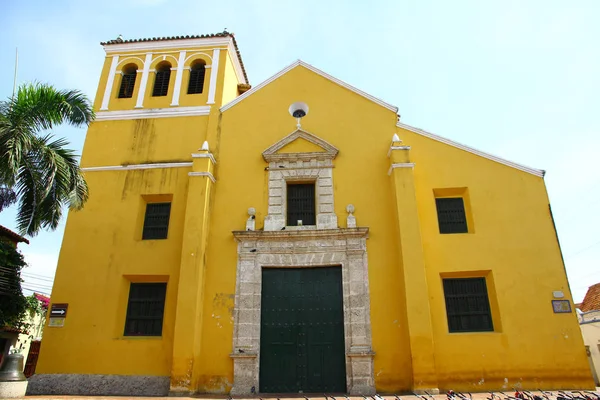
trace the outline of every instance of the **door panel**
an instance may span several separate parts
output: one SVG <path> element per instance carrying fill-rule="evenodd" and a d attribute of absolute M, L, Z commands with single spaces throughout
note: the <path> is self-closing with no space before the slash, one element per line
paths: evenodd
<path fill-rule="evenodd" d="M 322 268 L 302 268 L 262 269 L 261 340 L 260 369 L 260 391 L 264 393 L 314 393 L 319 392 L 340 393 L 346 391 L 343 319 L 343 299 L 340 267 L 324 267 Z"/>

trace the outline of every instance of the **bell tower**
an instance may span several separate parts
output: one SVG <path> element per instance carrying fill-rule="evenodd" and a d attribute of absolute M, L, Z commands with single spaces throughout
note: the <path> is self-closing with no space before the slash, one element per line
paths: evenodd
<path fill-rule="evenodd" d="M 175 115 L 202 115 L 213 105 L 219 106 L 232 100 L 247 89 L 248 82 L 234 36 L 227 32 L 209 35 L 184 36 L 131 40 L 125 40 L 121 37 L 101 43 L 106 53 L 106 58 L 95 102 L 98 120 L 115 119 L 126 116 L 143 118 L 148 114 L 164 116 Z"/>

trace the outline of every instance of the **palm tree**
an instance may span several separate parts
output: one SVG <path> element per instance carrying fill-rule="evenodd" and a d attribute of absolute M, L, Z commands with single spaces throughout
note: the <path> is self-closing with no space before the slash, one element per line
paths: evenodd
<path fill-rule="evenodd" d="M 47 131 L 58 125 L 65 123 L 78 127 L 89 124 L 95 117 L 90 100 L 81 92 L 74 90 L 58 90 L 50 85 L 37 83 L 21 85 L 13 98 L 0 102 L 0 211 L 12 203 L 18 202 L 17 217 L 17 227 L 21 234 L 35 235 L 42 229 L 56 229 L 61 218 L 63 207 L 67 205 L 72 209 L 81 209 L 88 197 L 88 188 L 78 164 L 78 159 L 74 152 L 66 147 L 69 143 L 64 139 L 55 139 Z"/>

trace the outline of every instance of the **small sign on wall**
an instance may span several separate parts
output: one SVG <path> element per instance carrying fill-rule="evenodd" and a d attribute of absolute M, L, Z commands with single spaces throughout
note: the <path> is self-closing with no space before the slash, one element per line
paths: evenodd
<path fill-rule="evenodd" d="M 51 327 L 63 327 L 64 325 L 65 318 L 50 318 L 49 321 L 48 326 Z"/>
<path fill-rule="evenodd" d="M 63 327 L 66 318 L 68 307 L 67 303 L 53 304 L 51 306 L 48 325 L 50 327 Z"/>
<path fill-rule="evenodd" d="M 569 300 L 552 300 L 552 304 L 554 313 L 570 313 L 572 312 L 570 302 Z"/>

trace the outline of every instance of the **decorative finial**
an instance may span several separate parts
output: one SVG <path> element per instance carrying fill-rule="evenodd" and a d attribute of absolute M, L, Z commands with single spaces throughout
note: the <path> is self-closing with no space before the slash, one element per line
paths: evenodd
<path fill-rule="evenodd" d="M 353 215 L 353 213 L 355 210 L 354 206 L 352 204 L 348 204 L 346 208 L 347 213 L 348 211 L 347 222 L 347 228 L 356 228 L 356 219 Z"/>
<path fill-rule="evenodd" d="M 399 137 L 395 132 L 392 139 L 392 142 L 401 142 L 400 138 Z"/>
<path fill-rule="evenodd" d="M 249 217 L 246 222 L 246 231 L 255 231 L 255 223 L 256 225 L 255 216 L 256 212 L 255 208 L 251 207 L 249 208 L 248 209 L 248 213 Z"/>
<path fill-rule="evenodd" d="M 200 150 L 205 151 L 209 151 L 209 146 L 208 141 L 204 141 Z"/>

